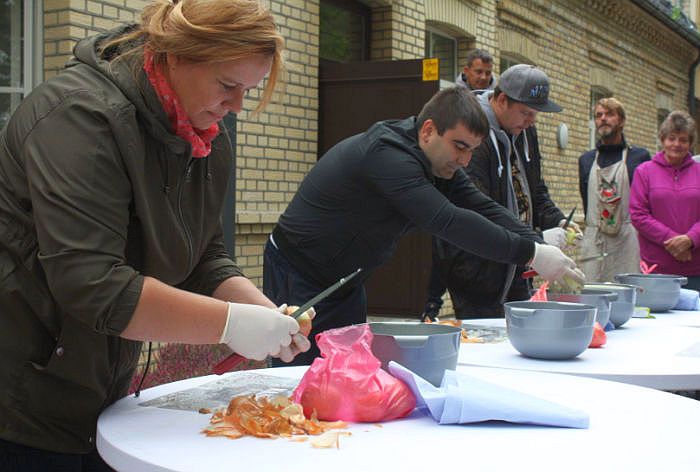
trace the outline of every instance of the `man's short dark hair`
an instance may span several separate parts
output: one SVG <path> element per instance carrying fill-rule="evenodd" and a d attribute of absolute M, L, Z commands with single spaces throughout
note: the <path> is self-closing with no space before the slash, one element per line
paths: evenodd
<path fill-rule="evenodd" d="M 489 129 L 488 120 L 477 100 L 471 92 L 462 87 L 450 87 L 437 92 L 424 106 L 417 118 L 417 125 L 419 129 L 427 119 L 431 119 L 436 127 L 438 134 L 442 136 L 446 130 L 454 128 L 460 122 L 474 134 L 480 137 L 487 136 Z"/>
<path fill-rule="evenodd" d="M 466 66 L 470 68 L 475 59 L 480 59 L 484 63 L 493 63 L 493 56 L 485 50 L 481 49 L 472 49 L 467 53 L 466 58 Z"/>
<path fill-rule="evenodd" d="M 523 103 L 509 97 L 504 91 L 499 88 L 501 87 L 497 86 L 493 89 L 493 94 L 492 96 L 494 100 L 500 95 L 503 94 L 505 97 L 507 101 L 508 106 L 515 103 Z"/>
<path fill-rule="evenodd" d="M 496 99 L 499 95 L 503 94 L 506 98 L 509 104 L 512 103 L 519 103 L 518 101 L 511 98 L 501 90 L 500 86 L 496 86 L 493 90 L 493 96 L 492 94 L 493 99 Z"/>

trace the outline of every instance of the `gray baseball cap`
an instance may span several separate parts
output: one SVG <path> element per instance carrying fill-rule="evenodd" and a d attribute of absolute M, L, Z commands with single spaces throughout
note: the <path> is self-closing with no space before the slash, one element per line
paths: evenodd
<path fill-rule="evenodd" d="M 548 99 L 549 93 L 549 80 L 547 76 L 543 71 L 532 65 L 526 64 L 518 64 L 509 68 L 501 74 L 498 84 L 498 87 L 511 99 L 515 101 L 520 102 L 536 110 L 546 112 L 558 112 L 562 111 L 562 107 Z"/>

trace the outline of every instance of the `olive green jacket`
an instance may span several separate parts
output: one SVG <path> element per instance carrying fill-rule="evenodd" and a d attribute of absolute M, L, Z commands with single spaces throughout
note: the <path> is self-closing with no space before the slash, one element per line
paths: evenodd
<path fill-rule="evenodd" d="M 189 144 L 171 133 L 169 121 L 139 64 L 122 61 L 111 67 L 96 55 L 96 44 L 108 35 L 80 41 L 66 70 L 39 86 L 22 102 L 0 135 L 0 387 L 0 439 L 69 454 L 93 450 L 97 418 L 101 411 L 126 394 L 140 351 L 141 343 L 118 338 L 130 320 L 140 296 L 144 276 L 151 276 L 173 286 L 208 295 L 225 279 L 242 273 L 224 250 L 220 219 L 226 187 L 232 164 L 232 148 L 226 133 L 220 133 L 214 141 L 210 157 L 191 159 Z"/>

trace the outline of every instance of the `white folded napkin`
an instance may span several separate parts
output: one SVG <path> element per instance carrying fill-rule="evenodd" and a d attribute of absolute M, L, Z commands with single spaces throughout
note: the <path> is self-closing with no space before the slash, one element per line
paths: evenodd
<path fill-rule="evenodd" d="M 674 308 L 676 310 L 684 310 L 695 311 L 700 309 L 700 297 L 698 292 L 694 290 L 681 288 L 680 293 L 679 301 Z"/>
<path fill-rule="evenodd" d="M 458 424 L 497 420 L 510 422 L 587 429 L 589 425 L 589 417 L 587 413 L 479 379 L 456 371 L 446 370 L 440 388 L 436 387 L 399 364 L 392 361 L 388 364 L 390 373 L 405 382 L 416 396 L 417 407 L 427 407 L 434 419 L 441 424 Z"/>

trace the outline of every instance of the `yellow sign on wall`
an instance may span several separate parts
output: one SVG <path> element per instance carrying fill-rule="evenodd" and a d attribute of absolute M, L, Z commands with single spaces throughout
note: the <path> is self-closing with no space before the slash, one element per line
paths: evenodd
<path fill-rule="evenodd" d="M 439 58 L 427 58 L 423 60 L 423 72 L 422 70 L 423 81 L 434 81 L 439 79 Z"/>

